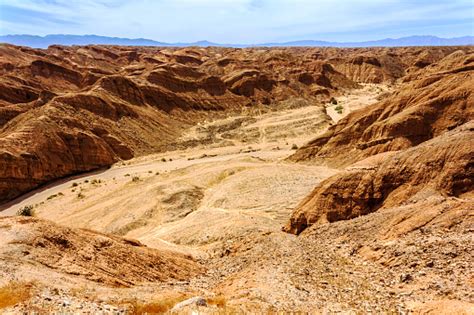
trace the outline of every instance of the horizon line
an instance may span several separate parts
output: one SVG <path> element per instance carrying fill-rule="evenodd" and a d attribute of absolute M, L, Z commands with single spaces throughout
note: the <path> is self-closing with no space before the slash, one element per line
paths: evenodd
<path fill-rule="evenodd" d="M 98 37 L 123 40 L 142 40 L 171 45 L 174 44 L 180 44 L 207 43 L 221 45 L 239 45 L 243 46 L 262 45 L 269 44 L 273 45 L 278 44 L 283 44 L 305 42 L 317 42 L 333 44 L 353 44 L 368 43 L 389 40 L 399 40 L 418 37 L 423 38 L 423 37 L 428 38 L 428 37 L 442 40 L 452 40 L 466 38 L 470 38 L 474 39 L 474 35 L 467 35 L 452 37 L 441 37 L 434 35 L 412 35 L 400 37 L 388 37 L 376 39 L 360 41 L 334 41 L 314 39 L 297 39 L 286 41 L 277 41 L 257 43 L 223 43 L 210 41 L 206 39 L 203 39 L 190 42 L 181 41 L 173 42 L 168 42 L 150 38 L 140 37 L 134 38 L 130 37 L 110 36 L 94 34 L 59 34 L 36 35 L 32 34 L 8 34 L 0 35 L 0 37 L 5 37 L 26 36 L 42 38 L 46 38 L 50 36 L 57 36 L 94 37 Z"/>

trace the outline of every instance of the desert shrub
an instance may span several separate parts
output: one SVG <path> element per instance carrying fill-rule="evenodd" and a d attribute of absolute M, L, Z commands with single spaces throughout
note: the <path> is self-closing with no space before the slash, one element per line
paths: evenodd
<path fill-rule="evenodd" d="M 65 195 L 61 192 L 57 193 L 59 194 L 54 194 L 49 196 L 47 199 L 48 200 L 50 200 L 60 196 L 64 196 Z"/>
<path fill-rule="evenodd" d="M 340 114 L 342 114 L 343 106 L 339 105 L 335 107 L 335 111 Z"/>
<path fill-rule="evenodd" d="M 173 308 L 176 304 L 186 299 L 186 295 L 178 295 L 176 296 L 168 297 L 160 299 L 155 300 L 151 302 L 147 302 L 143 303 L 135 301 L 131 303 L 131 308 L 129 313 L 134 315 L 151 314 L 162 314 L 167 312 Z"/>
<path fill-rule="evenodd" d="M 78 200 L 79 199 L 81 199 L 85 198 L 85 195 L 81 192 L 80 191 L 77 195 Z"/>
<path fill-rule="evenodd" d="M 84 183 L 89 183 L 89 180 L 85 180 Z"/>
<path fill-rule="evenodd" d="M 333 97 L 330 99 L 330 103 L 334 105 L 337 105 L 338 104 L 337 100 Z"/>
<path fill-rule="evenodd" d="M 166 158 L 162 158 L 161 160 L 162 162 L 166 162 Z"/>
<path fill-rule="evenodd" d="M 71 186 L 72 187 L 77 187 L 79 184 L 75 182 L 73 182 Z"/>
<path fill-rule="evenodd" d="M 91 181 L 91 185 L 92 184 L 96 185 L 101 183 L 102 181 L 99 179 L 94 179 Z"/>
<path fill-rule="evenodd" d="M 293 150 L 299 149 L 297 148 L 299 147 L 295 144 L 293 144 L 291 148 Z"/>
<path fill-rule="evenodd" d="M 140 179 L 141 178 L 137 176 L 133 176 L 132 181 L 134 182 L 138 182 Z"/>
<path fill-rule="evenodd" d="M 127 174 L 124 175 L 124 177 L 130 177 L 131 175 L 127 173 Z"/>
<path fill-rule="evenodd" d="M 222 308 L 226 307 L 226 298 L 222 295 L 218 295 L 218 296 L 207 298 L 207 303 L 210 305 L 214 305 L 220 308 Z"/>
<path fill-rule="evenodd" d="M 26 205 L 18 210 L 17 215 L 22 216 L 34 216 L 34 206 L 32 205 Z"/>
<path fill-rule="evenodd" d="M 16 305 L 27 300 L 31 297 L 31 291 L 32 285 L 27 283 L 12 282 L 0 288 L 0 309 Z"/>

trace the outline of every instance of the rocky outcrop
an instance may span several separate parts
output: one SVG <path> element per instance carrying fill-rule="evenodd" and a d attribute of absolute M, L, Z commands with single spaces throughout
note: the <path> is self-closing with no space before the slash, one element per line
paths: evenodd
<path fill-rule="evenodd" d="M 471 144 L 474 136 L 474 122 L 471 121 L 449 132 L 417 146 L 400 152 L 385 154 L 379 158 L 373 157 L 355 164 L 339 174 L 332 177 L 323 182 L 307 197 L 298 205 L 285 229 L 286 231 L 297 234 L 313 224 L 339 221 L 353 218 L 376 211 L 380 208 L 397 206 L 415 200 L 424 193 L 433 193 L 457 197 L 474 189 L 474 149 Z"/>
<path fill-rule="evenodd" d="M 297 206 L 284 230 L 298 235 L 310 225 L 350 219 L 382 209 L 417 201 L 422 195 L 437 195 L 458 197 L 474 190 L 474 150 L 472 143 L 474 132 L 474 100 L 472 87 L 474 83 L 474 71 L 470 69 L 472 54 L 456 52 L 442 60 L 438 65 L 426 66 L 424 75 L 420 75 L 401 86 L 399 90 L 385 100 L 366 109 L 354 112 L 329 129 L 327 133 L 309 143 L 289 158 L 295 161 L 323 161 L 340 166 L 348 166 L 345 170 L 323 182 Z"/>
<path fill-rule="evenodd" d="M 229 89 L 229 90 L 238 95 L 249 97 L 254 95 L 256 90 L 261 90 L 266 92 L 270 92 L 276 83 L 275 81 L 271 79 L 265 74 L 261 74 L 258 70 L 242 70 L 235 72 L 231 73 L 223 78 L 225 84 Z"/>
<path fill-rule="evenodd" d="M 472 87 L 474 83 L 474 71 L 464 65 L 474 65 L 471 60 L 472 54 L 463 53 L 462 56 L 455 56 L 457 63 L 447 72 L 442 64 L 427 68 L 425 74 L 416 80 L 411 80 L 383 101 L 353 113 L 341 120 L 338 124 L 331 127 L 326 133 L 312 141 L 297 151 L 290 159 L 294 161 L 308 161 L 322 159 L 329 161 L 336 165 L 347 165 L 363 158 L 383 152 L 402 150 L 421 143 L 474 119 L 474 97 Z M 453 56 L 447 56 L 445 62 L 451 63 Z"/>

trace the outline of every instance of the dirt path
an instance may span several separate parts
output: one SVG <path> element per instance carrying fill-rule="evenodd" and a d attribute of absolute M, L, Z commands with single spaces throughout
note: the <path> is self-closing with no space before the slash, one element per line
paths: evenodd
<path fill-rule="evenodd" d="M 335 122 L 336 122 L 348 115 L 351 112 L 372 104 L 377 103 L 379 95 L 389 92 L 393 89 L 392 88 L 384 85 L 376 84 L 361 84 L 362 88 L 358 90 L 354 90 L 348 93 L 336 98 L 337 104 L 329 104 L 326 109 L 327 113 L 331 118 Z"/>

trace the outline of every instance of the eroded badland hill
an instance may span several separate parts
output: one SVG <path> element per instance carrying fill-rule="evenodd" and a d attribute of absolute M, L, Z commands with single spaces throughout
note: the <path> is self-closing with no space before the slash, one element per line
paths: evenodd
<path fill-rule="evenodd" d="M 474 51 L 472 47 L 379 48 L 361 49 L 313 48 L 165 48 L 101 46 L 52 46 L 45 50 L 7 45 L 0 45 L 0 311 L 10 315 L 22 312 L 101 313 L 217 313 L 297 311 L 316 313 L 370 313 L 469 314 L 474 313 L 474 193 Z"/>

